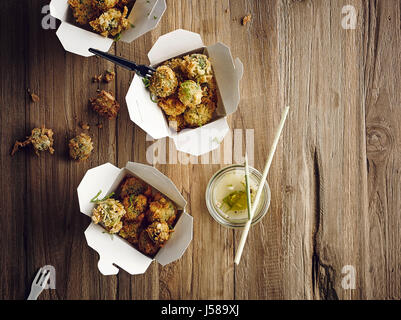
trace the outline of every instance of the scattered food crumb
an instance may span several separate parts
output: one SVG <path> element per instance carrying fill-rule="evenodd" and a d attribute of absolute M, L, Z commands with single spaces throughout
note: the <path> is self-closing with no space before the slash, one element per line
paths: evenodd
<path fill-rule="evenodd" d="M 101 75 L 94 75 L 92 78 L 92 82 L 97 83 L 101 82 L 103 76 Z"/>
<path fill-rule="evenodd" d="M 242 18 L 242 25 L 244 26 L 249 22 L 250 22 L 252 17 L 251 14 L 249 14 L 245 16 Z"/>
<path fill-rule="evenodd" d="M 114 71 L 110 71 L 106 70 L 105 74 L 103 76 L 103 81 L 107 83 L 108 83 L 114 80 L 115 78 L 115 73 Z"/>
<path fill-rule="evenodd" d="M 84 130 L 89 130 L 90 128 L 89 124 L 85 122 L 81 122 L 80 125 L 80 127 Z"/>
<path fill-rule="evenodd" d="M 40 101 L 40 97 L 36 94 L 30 91 L 32 90 L 28 89 L 27 88 L 28 93 L 30 96 L 32 102 L 36 103 Z"/>
<path fill-rule="evenodd" d="M 103 128 L 103 124 L 99 123 L 98 122 L 97 126 L 100 130 L 101 129 Z"/>
<path fill-rule="evenodd" d="M 103 73 L 105 74 L 98 75 L 94 75 L 92 78 L 92 82 L 97 83 L 103 82 L 108 83 L 114 80 L 115 78 L 115 73 L 116 72 L 107 70 Z"/>

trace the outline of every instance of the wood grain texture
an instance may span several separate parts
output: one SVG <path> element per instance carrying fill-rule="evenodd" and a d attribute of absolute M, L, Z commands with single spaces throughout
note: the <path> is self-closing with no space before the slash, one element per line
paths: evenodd
<path fill-rule="evenodd" d="M 49 263 L 56 268 L 56 290 L 46 290 L 39 299 L 400 299 L 401 285 L 401 151 L 399 123 L 401 119 L 401 3 L 397 0 L 303 0 L 167 1 L 168 8 L 158 27 L 130 44 L 119 42 L 113 45 L 111 52 L 141 63 L 148 63 L 147 53 L 159 36 L 179 28 L 200 33 L 205 45 L 221 41 L 230 47 L 234 57 L 239 57 L 245 65 L 239 110 L 228 119 L 232 131 L 216 151 L 198 158 L 179 153 L 169 139 L 154 141 L 129 120 L 125 97 L 133 74 L 95 57 L 83 58 L 64 51 L 53 30 L 41 29 L 42 9 L 49 2 L 45 0 L 1 1 L 1 12 L 7 12 L 0 28 L 0 41 L 7 44 L 0 52 L 1 69 L 0 104 L 0 164 L 2 169 L 0 212 L 0 261 L 1 299 L 24 299 L 28 295 L 31 282 L 38 268 Z M 154 262 L 144 275 L 133 276 L 123 271 L 116 276 L 104 277 L 97 270 L 98 254 L 87 246 L 83 232 L 89 224 L 88 218 L 79 213 L 76 189 L 87 169 L 109 162 L 122 168 L 128 160 L 151 164 L 173 180 L 188 202 L 188 210 L 194 218 L 194 238 L 183 258 L 163 267 Z M 268 177 L 272 193 L 270 213 L 251 230 L 240 266 L 232 265 L 241 232 L 222 228 L 208 215 L 204 193 L 208 180 L 215 171 L 232 162 L 241 162 L 248 132 L 255 150 L 250 156 L 255 168 L 262 170 L 284 105 L 291 105 L 291 110 Z M 21 151 L 12 158 L 9 154 L 13 142 L 28 135 L 31 129 L 44 124 L 55 131 L 55 155 L 44 154 L 38 157 L 28 150 Z M 83 131 L 79 126 L 80 121 L 89 123 L 96 150 L 88 162 L 77 164 L 68 159 L 68 139 Z M 113 91 L 122 106 L 117 120 L 104 121 L 88 108 L 88 99 L 96 95 L 97 88 Z M 351 4 L 357 12 L 356 29 L 342 29 L 343 8 Z M 116 80 L 108 84 L 92 84 L 91 77 L 107 69 L 116 71 Z M 342 283 L 345 265 L 355 268 L 355 289 L 344 290 Z M 175 164 L 161 163 L 152 151 L 153 146 L 165 147 Z M 27 92 L 28 87 L 40 96 L 40 103 L 32 103 Z M 241 25 L 241 17 L 252 13 L 252 20 L 245 26 Z M 23 17 L 27 24 L 14 24 L 16 16 Z M 238 144 L 232 143 L 234 138 L 243 137 Z"/>

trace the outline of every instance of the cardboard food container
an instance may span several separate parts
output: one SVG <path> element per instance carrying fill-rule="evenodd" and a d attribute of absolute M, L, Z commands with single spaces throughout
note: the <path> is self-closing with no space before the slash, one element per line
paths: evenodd
<path fill-rule="evenodd" d="M 215 120 L 199 128 L 191 129 L 185 129 L 178 133 L 169 127 L 167 120 L 159 106 L 150 99 L 150 92 L 144 85 L 141 77 L 135 74 L 126 97 L 127 106 L 131 120 L 155 139 L 170 137 L 174 140 L 177 150 L 197 156 L 204 154 L 218 148 L 229 129 L 226 117 L 237 110 L 240 99 L 240 89 L 239 84 L 243 74 L 243 65 L 239 58 L 233 59 L 230 48 L 220 42 L 209 46 L 205 46 L 199 34 L 179 29 L 159 37 L 149 52 L 148 57 L 151 65 L 156 67 L 167 60 L 176 57 L 181 57 L 191 53 L 205 53 L 210 59 L 217 85 L 218 101 Z"/>
<path fill-rule="evenodd" d="M 92 48 L 104 51 L 108 51 L 112 45 L 114 40 L 109 38 L 104 37 L 99 34 L 84 27 L 80 27 L 75 21 L 67 0 L 52 0 L 50 3 L 50 14 L 62 22 L 56 33 L 65 50 L 85 57 L 94 55 L 87 50 Z M 155 28 L 162 17 L 166 9 L 166 0 L 136 0 L 136 1 L 128 17 L 128 19 L 134 27 L 122 32 L 120 40 L 129 43 L 151 30 Z"/>
<path fill-rule="evenodd" d="M 128 162 L 124 168 L 120 169 L 109 163 L 88 170 L 77 189 L 80 211 L 91 218 L 95 204 L 90 201 L 98 191 L 102 190 L 101 198 L 116 190 L 124 178 L 128 175 L 132 175 L 138 177 L 163 194 L 175 203 L 182 212 L 178 218 L 170 238 L 162 248 L 157 253 L 153 259 L 145 255 L 136 249 L 128 242 L 119 236 L 107 233 L 103 227 L 92 222 L 84 232 L 88 245 L 96 251 L 99 255 L 98 269 L 104 275 L 114 275 L 118 273 L 120 267 L 131 274 L 141 274 L 145 272 L 153 260 L 157 261 L 162 265 L 166 265 L 180 258 L 184 253 L 192 239 L 193 231 L 193 219 L 186 211 L 186 202 L 172 181 L 155 168 L 147 165 L 132 162 Z"/>

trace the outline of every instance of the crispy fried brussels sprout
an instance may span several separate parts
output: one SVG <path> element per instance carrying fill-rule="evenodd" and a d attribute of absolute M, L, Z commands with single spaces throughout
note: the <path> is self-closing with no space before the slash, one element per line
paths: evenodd
<path fill-rule="evenodd" d="M 157 221 L 162 222 L 166 222 L 170 227 L 174 224 L 176 217 L 177 213 L 177 209 L 173 202 L 160 194 L 161 193 L 157 193 L 154 198 L 154 201 L 149 204 L 149 210 L 147 214 L 147 218 L 150 223 Z"/>
<path fill-rule="evenodd" d="M 54 153 L 53 144 L 54 140 L 53 139 L 53 132 L 51 129 L 41 128 L 36 128 L 31 131 L 33 132 L 32 133 L 30 139 L 31 143 L 34 148 L 35 152 L 39 155 L 39 152 L 45 151 L 49 151 L 52 155 Z"/>
<path fill-rule="evenodd" d="M 201 86 L 202 90 L 203 96 L 204 97 L 216 103 L 217 103 L 217 91 L 216 82 L 214 78 L 212 77 L 204 80 L 206 81 L 204 82 L 199 82 Z M 210 76 L 205 76 L 206 78 Z"/>
<path fill-rule="evenodd" d="M 176 131 L 176 132 L 180 132 L 183 128 L 184 129 L 186 124 L 182 113 L 181 115 L 175 116 L 169 116 L 168 119 L 169 127 Z"/>
<path fill-rule="evenodd" d="M 136 221 L 145 211 L 147 207 L 148 202 L 146 197 L 141 194 L 137 195 L 133 194 L 132 195 L 125 197 L 122 202 L 126 211 L 125 220 L 130 221 Z"/>
<path fill-rule="evenodd" d="M 91 138 L 91 137 L 84 133 L 81 133 L 81 134 L 73 138 L 69 141 L 69 153 L 71 158 L 78 161 L 83 161 L 88 159 L 93 149 L 93 144 Z"/>
<path fill-rule="evenodd" d="M 176 76 L 172 69 L 168 66 L 162 65 L 157 68 L 156 71 L 151 78 L 150 81 L 149 89 L 155 96 L 163 98 L 172 95 L 175 91 L 178 85 L 178 81 Z"/>
<path fill-rule="evenodd" d="M 106 11 L 116 6 L 119 2 L 119 0 L 91 0 L 92 2 L 92 6 L 97 9 L 104 11 Z"/>
<path fill-rule="evenodd" d="M 171 116 L 177 116 L 181 114 L 186 110 L 187 106 L 185 106 L 175 95 L 168 97 L 164 98 L 160 98 L 158 101 L 158 106 L 164 111 L 166 115 Z"/>
<path fill-rule="evenodd" d="M 154 243 L 146 231 L 147 230 L 142 230 L 139 237 L 138 246 L 140 251 L 149 256 L 154 256 L 157 252 L 159 250 L 160 246 Z"/>
<path fill-rule="evenodd" d="M 47 129 L 44 127 L 40 128 L 34 128 L 31 133 L 31 135 L 26 140 L 22 142 L 16 141 L 12 150 L 11 155 L 12 156 L 20 149 L 30 144 L 33 146 L 35 152 L 39 157 L 39 152 L 48 151 L 52 154 L 54 153 L 53 144 L 54 142 L 53 137 L 53 133 L 52 129 Z"/>
<path fill-rule="evenodd" d="M 199 127 L 204 125 L 208 123 L 212 120 L 214 112 L 216 109 L 216 104 L 212 101 L 208 99 L 203 98 L 202 103 L 198 105 L 194 108 L 189 108 L 184 114 L 184 119 L 186 124 L 191 127 Z"/>
<path fill-rule="evenodd" d="M 135 245 L 139 244 L 138 243 L 140 233 L 142 230 L 142 220 L 138 221 L 134 222 L 130 221 L 129 223 L 124 222 L 122 227 L 119 233 L 120 236 L 125 239 L 129 242 Z M 145 214 L 143 214 L 139 217 L 143 219 L 144 215 Z"/>
<path fill-rule="evenodd" d="M 108 232 L 112 234 L 117 233 L 121 230 L 122 226 L 122 218 L 126 213 L 123 205 L 117 200 L 110 198 L 103 201 L 100 201 L 95 207 L 92 212 L 92 221 L 96 224 L 101 224 Z"/>
<path fill-rule="evenodd" d="M 92 0 L 68 0 L 69 5 L 72 9 L 73 13 L 75 19 L 78 24 L 85 25 L 87 24 L 98 16 L 99 12 L 96 8 L 92 6 Z"/>
<path fill-rule="evenodd" d="M 163 63 L 163 65 L 167 66 L 172 69 L 175 74 L 177 78 L 179 83 L 183 82 L 185 79 L 186 78 L 185 73 L 185 64 L 183 59 L 181 58 L 173 58 Z"/>
<path fill-rule="evenodd" d="M 104 90 L 103 90 L 99 93 L 98 94 L 96 98 L 90 99 L 90 103 L 94 111 L 95 111 L 100 115 L 109 119 L 111 119 L 116 118 L 120 108 L 119 104 L 111 93 Z"/>
<path fill-rule="evenodd" d="M 195 82 L 196 81 L 190 80 L 188 80 L 181 83 L 178 93 L 178 96 L 181 102 L 186 106 L 193 107 L 201 103 L 202 96 L 202 91 L 200 85 Z"/>
<path fill-rule="evenodd" d="M 110 36 L 115 37 L 119 35 L 122 31 L 127 30 L 130 26 L 130 21 L 126 18 L 128 13 L 128 8 L 124 7 L 123 13 L 119 10 L 114 8 L 110 9 L 99 16 L 96 20 L 90 21 L 90 25 L 93 29 L 95 31 L 99 33 L 103 36 L 106 37 Z"/>
<path fill-rule="evenodd" d="M 123 199 L 132 195 L 136 195 L 143 194 L 146 196 L 150 196 L 151 192 L 151 190 L 150 186 L 140 179 L 136 177 L 127 177 L 121 185 L 120 190 L 120 198 L 122 198 Z"/>
<path fill-rule="evenodd" d="M 202 54 L 192 54 L 184 57 L 185 64 L 185 68 L 186 72 L 191 79 L 197 80 L 198 78 L 199 77 L 212 74 L 212 71 L 211 64 L 207 56 Z"/>
<path fill-rule="evenodd" d="M 163 221 L 162 222 L 158 221 L 155 221 L 146 228 L 146 233 L 147 231 L 148 235 L 154 243 L 160 246 L 163 246 L 165 242 L 169 240 L 171 231 L 167 223 Z"/>

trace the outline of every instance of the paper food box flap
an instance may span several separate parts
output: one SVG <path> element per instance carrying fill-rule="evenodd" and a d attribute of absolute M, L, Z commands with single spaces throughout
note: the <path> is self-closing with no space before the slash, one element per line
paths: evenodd
<path fill-rule="evenodd" d="M 184 212 L 183 212 L 177 223 L 174 228 L 174 232 L 172 233 L 170 238 L 165 245 L 157 254 L 154 258 L 163 266 L 172 262 L 180 258 L 184 253 L 192 240 L 193 234 L 193 217 Z"/>
<path fill-rule="evenodd" d="M 149 90 L 144 85 L 141 77 L 135 75 L 126 96 L 126 101 L 130 119 L 142 129 L 155 139 L 159 139 L 168 136 L 169 132 L 168 126 L 161 109 L 151 99 Z"/>
<path fill-rule="evenodd" d="M 113 43 L 112 39 L 102 37 L 92 32 L 88 31 L 66 22 L 62 22 L 56 33 L 62 45 L 66 51 L 70 52 L 86 57 L 94 55 L 88 51 L 90 47 L 96 49 L 103 51 L 108 51 Z"/>
<path fill-rule="evenodd" d="M 152 261 L 152 259 L 144 255 L 128 244 L 126 241 L 115 235 L 111 235 L 104 230 L 101 226 L 91 223 L 89 227 L 85 230 L 85 235 L 88 245 L 96 251 L 97 251 L 99 255 L 98 270 L 104 275 L 111 275 L 118 274 L 119 270 L 116 265 L 131 274 L 140 274 L 146 271 Z"/>
<path fill-rule="evenodd" d="M 131 42 L 138 38 L 149 31 L 153 29 L 157 26 L 163 15 L 167 7 L 165 0 L 137 0 L 130 14 L 129 19 L 132 23 L 133 27 L 129 29 L 122 33 L 121 40 L 125 42 Z"/>
<path fill-rule="evenodd" d="M 52 16 L 62 21 L 60 26 L 56 33 L 65 50 L 85 57 L 94 56 L 88 50 L 92 48 L 107 52 L 113 44 L 113 39 L 104 37 L 97 33 L 75 24 L 74 19 L 70 14 L 70 10 L 68 0 L 52 0 L 50 3 L 50 12 Z M 155 28 L 161 19 L 166 9 L 166 0 L 137 0 L 128 18 L 133 27 L 121 33 L 121 40 L 125 42 L 131 42 L 147 32 Z"/>
<path fill-rule="evenodd" d="M 224 117 L 199 128 L 193 129 L 186 129 L 179 133 L 174 135 L 173 137 L 177 150 L 183 152 L 196 156 L 199 156 L 206 153 L 218 148 L 220 144 L 229 130 L 229 127 L 226 118 Z"/>
<path fill-rule="evenodd" d="M 217 84 L 221 98 L 224 102 L 225 111 L 227 115 L 234 113 L 237 109 L 240 99 L 240 81 L 243 75 L 243 64 L 238 58 L 234 61 L 229 47 L 221 43 L 217 43 L 206 48 L 213 67 Z"/>
<path fill-rule="evenodd" d="M 94 207 L 94 203 L 91 203 L 91 198 L 92 200 L 101 189 L 102 193 L 99 197 L 100 199 L 106 196 L 117 176 L 118 176 L 122 170 L 109 163 L 105 164 L 92 169 L 88 170 L 77 189 L 79 204 L 81 212 L 88 216 L 92 216 L 92 210 Z"/>
<path fill-rule="evenodd" d="M 154 167 L 147 165 L 132 162 L 128 162 L 125 168 L 134 173 L 138 177 L 145 181 L 155 189 L 156 189 L 165 195 L 178 205 L 181 209 L 185 209 L 187 203 L 177 188 L 171 180 Z"/>
<path fill-rule="evenodd" d="M 174 57 L 187 52 L 200 48 L 204 46 L 203 42 L 199 34 L 182 29 L 178 29 L 174 31 L 161 36 L 160 36 L 151 49 L 148 54 L 148 57 L 151 65 L 155 65 Z"/>
<path fill-rule="evenodd" d="M 68 1 L 62 0 L 52 0 L 49 5 L 50 9 L 50 15 L 60 20 L 64 21 L 67 19 L 68 13 L 68 8 L 69 6 Z"/>

